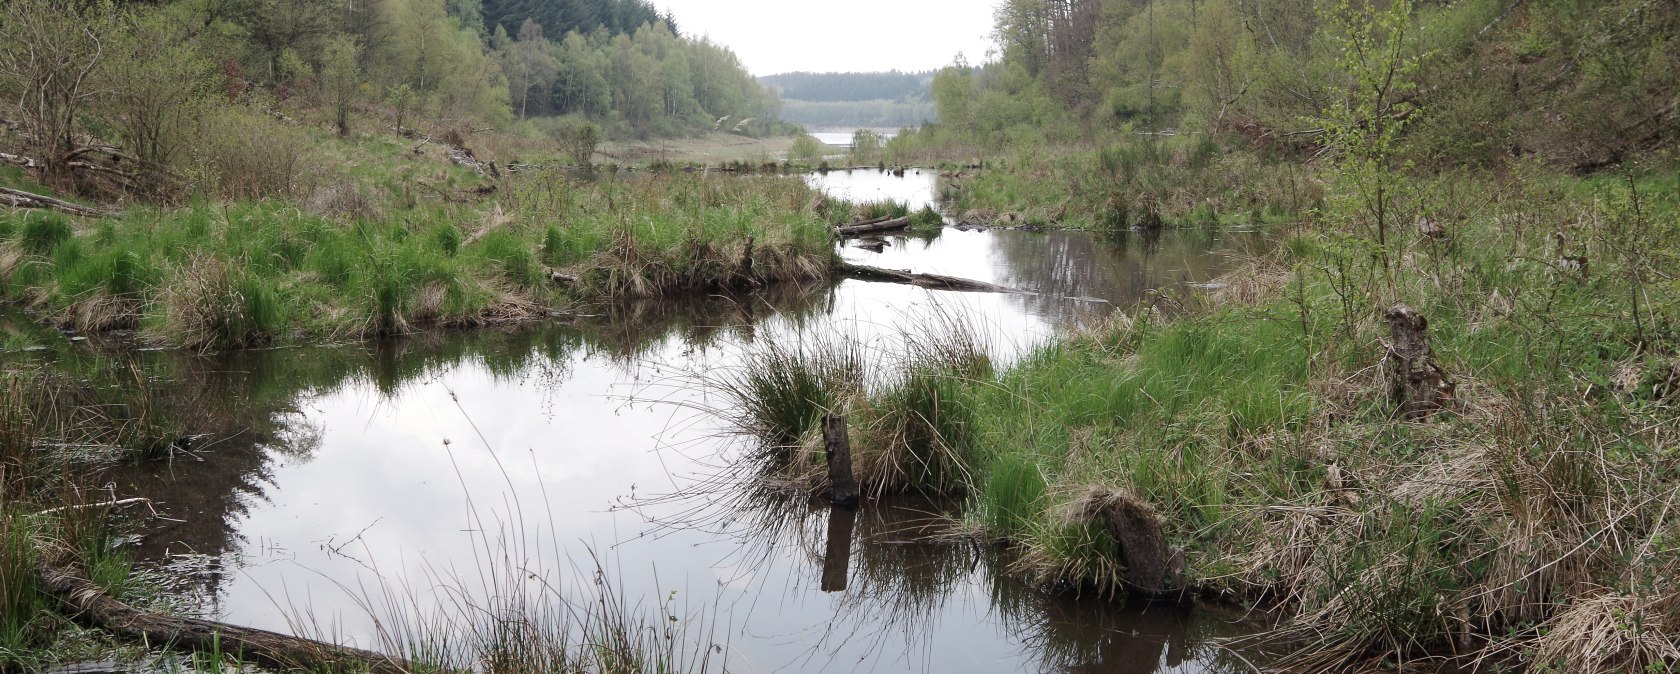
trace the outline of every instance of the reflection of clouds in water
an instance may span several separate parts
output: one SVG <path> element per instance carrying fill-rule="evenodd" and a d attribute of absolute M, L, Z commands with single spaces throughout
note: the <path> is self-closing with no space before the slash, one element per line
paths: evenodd
<path fill-rule="evenodd" d="M 926 540 L 929 509 L 865 511 L 856 522 L 842 592 L 822 593 L 823 564 L 828 560 L 828 510 L 805 503 L 759 504 L 771 513 L 735 512 L 729 525 L 653 531 L 642 517 L 679 517 L 690 504 L 657 505 L 633 512 L 613 507 L 629 494 L 653 494 L 713 473 L 728 449 L 719 420 L 704 414 L 705 392 L 665 384 L 682 372 L 729 367 L 747 345 L 772 336 L 849 334 L 885 352 L 902 346 L 902 335 L 926 333 L 952 312 L 974 317 L 1006 363 L 1076 320 L 1061 300 L 985 293 L 946 293 L 902 286 L 850 281 L 790 297 L 763 295 L 626 305 L 595 327 L 539 326 L 462 336 L 429 336 L 360 348 L 259 352 L 219 366 L 204 385 L 249 406 L 251 435 L 219 447 L 204 464 L 172 476 L 141 476 L 128 483 L 181 507 L 193 524 L 152 534 L 155 541 L 184 541 L 200 552 L 253 562 L 210 583 L 229 619 L 258 627 L 289 629 L 287 613 L 301 607 L 365 644 L 371 627 L 355 588 L 408 587 L 419 603 L 445 601 L 435 584 L 442 580 L 480 591 L 480 567 L 495 530 L 517 540 L 518 562 L 556 584 L 588 590 L 591 581 L 575 562 L 601 550 L 627 598 L 716 595 L 712 607 L 732 621 L 731 646 L 748 672 L 784 669 L 954 671 L 1150 671 L 1118 659 L 1164 660 L 1164 641 L 1144 643 L 1128 634 L 1205 629 L 1100 603 L 1075 609 L 1009 578 L 995 552 Z M 881 256 L 847 249 L 848 259 L 1065 294 L 1122 299 L 1177 273 L 1196 278 L 1218 266 L 1193 239 L 1107 245 L 1081 235 L 946 231 L 934 237 L 896 237 Z M 861 171 L 851 177 L 854 189 L 932 195 L 932 175 L 901 180 Z M 626 402 L 654 387 L 653 401 Z"/>
<path fill-rule="evenodd" d="M 871 169 L 835 171 L 809 174 L 806 179 L 812 186 L 835 198 L 859 202 L 895 201 L 907 204 L 913 212 L 926 206 L 936 206 L 935 187 L 937 172 L 929 170 L 909 169 L 904 177 L 897 177 L 886 171 Z"/>

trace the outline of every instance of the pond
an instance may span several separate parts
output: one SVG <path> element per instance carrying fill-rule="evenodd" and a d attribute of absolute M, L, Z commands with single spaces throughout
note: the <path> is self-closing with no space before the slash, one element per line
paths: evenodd
<path fill-rule="evenodd" d="M 165 467 L 122 471 L 110 477 L 120 495 L 150 497 L 162 515 L 135 545 L 141 558 L 191 578 L 183 593 L 224 621 L 375 646 L 415 616 L 474 603 L 511 583 L 538 581 L 589 598 L 599 577 L 632 606 L 670 611 L 683 634 L 736 672 L 820 671 L 989 672 L 1223 672 L 1247 668 L 1212 641 L 1245 629 L 1217 611 L 1137 606 L 1032 587 L 1010 577 L 1006 552 L 933 536 L 955 504 L 899 500 L 847 516 L 814 503 L 747 503 L 713 481 L 739 446 L 708 410 L 720 403 L 694 385 L 694 375 L 729 367 L 752 343 L 778 336 L 840 333 L 877 343 L 923 324 L 931 312 L 958 312 L 980 324 L 1005 362 L 1066 331 L 1094 325 L 1159 288 L 1206 281 L 1229 269 L 1252 235 L 1190 232 L 1104 237 L 1075 232 L 965 231 L 947 228 L 932 236 L 889 237 L 881 253 L 846 247 L 850 262 L 972 278 L 1026 290 L 1033 294 L 966 294 L 856 281 L 740 297 L 714 296 L 628 305 L 607 316 L 462 334 L 431 334 L 373 344 L 270 350 L 203 358 L 164 352 L 143 354 L 151 367 L 168 374 L 217 439 L 179 454 Z M 839 197 L 933 203 L 935 175 L 859 171 L 810 176 L 813 184 Z"/>

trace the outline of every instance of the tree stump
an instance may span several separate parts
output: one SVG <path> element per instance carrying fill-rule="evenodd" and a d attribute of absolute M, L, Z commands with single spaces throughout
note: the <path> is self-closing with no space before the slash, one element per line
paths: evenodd
<path fill-rule="evenodd" d="M 822 417 L 822 428 L 825 445 L 826 462 L 831 485 L 830 492 L 830 501 L 835 505 L 848 508 L 857 506 L 859 499 L 859 489 L 853 474 L 852 456 L 845 416 L 829 414 Z"/>
<path fill-rule="evenodd" d="M 1385 313 L 1391 340 L 1384 363 L 1389 397 L 1401 417 L 1411 420 L 1422 420 L 1437 412 L 1448 408 L 1454 397 L 1456 384 L 1449 379 L 1436 361 L 1430 342 L 1427 318 L 1405 304 L 1396 304 Z"/>
<path fill-rule="evenodd" d="M 1121 560 L 1126 567 L 1124 584 L 1133 595 L 1151 601 L 1170 601 L 1179 599 L 1184 593 L 1184 561 L 1182 552 L 1168 544 L 1161 518 L 1148 503 L 1120 491 L 1093 488 L 1078 504 L 1080 518 L 1100 524 L 1118 544 Z"/>

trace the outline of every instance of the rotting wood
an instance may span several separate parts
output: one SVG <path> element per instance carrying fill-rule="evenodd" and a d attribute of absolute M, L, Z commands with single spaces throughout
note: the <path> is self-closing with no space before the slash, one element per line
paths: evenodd
<path fill-rule="evenodd" d="M 1412 420 L 1421 420 L 1448 407 L 1454 398 L 1456 384 L 1446 377 L 1436 360 L 1431 347 L 1427 318 L 1402 302 L 1393 306 L 1385 314 L 1391 340 L 1384 361 L 1390 400 L 1397 406 L 1399 416 Z"/>
<path fill-rule="evenodd" d="M 1183 552 L 1168 545 L 1161 518 L 1148 503 L 1123 492 L 1107 489 L 1092 489 L 1078 502 L 1076 516 L 1099 525 L 1118 543 L 1121 560 L 1125 567 L 1124 585 L 1130 593 L 1150 601 L 1181 601 L 1189 595 L 1185 587 Z"/>
<path fill-rule="evenodd" d="M 895 218 L 892 216 L 881 216 L 867 219 L 845 225 L 840 225 L 840 227 L 851 227 L 878 224 Z"/>
<path fill-rule="evenodd" d="M 0 152 L 0 163 L 12 164 L 26 168 L 35 168 L 39 167 L 39 163 L 32 158 L 26 156 L 16 155 Z"/>
<path fill-rule="evenodd" d="M 228 653 L 253 662 L 285 671 L 295 669 L 310 671 L 359 671 L 371 674 L 408 674 L 414 669 L 409 663 L 379 653 L 256 629 L 199 619 L 170 616 L 137 608 L 111 597 L 93 583 L 68 569 L 43 564 L 39 571 L 44 587 L 57 597 L 68 615 L 121 637 L 153 646 Z"/>
<path fill-rule="evenodd" d="M 1426 216 L 1419 216 L 1416 222 L 1416 226 L 1420 234 L 1424 237 L 1433 240 L 1443 240 L 1449 237 L 1446 230 L 1435 220 Z"/>
<path fill-rule="evenodd" d="M 821 421 L 825 448 L 825 454 L 830 483 L 830 502 L 837 506 L 847 508 L 855 507 L 859 501 L 859 490 L 853 471 L 851 450 L 846 418 L 841 415 L 828 414 L 823 416 Z"/>
<path fill-rule="evenodd" d="M 115 213 L 105 210 L 74 203 L 48 196 L 0 186 L 0 203 L 19 208 L 30 208 L 55 210 L 75 215 L 89 217 L 116 217 Z"/>
<path fill-rule="evenodd" d="M 1021 290 L 979 281 L 935 274 L 921 274 L 842 262 L 837 265 L 838 272 L 846 276 L 860 280 L 906 284 L 932 289 L 975 292 L 1016 293 L 1026 293 Z"/>
<path fill-rule="evenodd" d="M 896 230 L 908 228 L 911 222 L 908 217 L 883 220 L 877 222 L 846 226 L 836 227 L 834 231 L 837 236 L 845 237 L 878 232 Z"/>

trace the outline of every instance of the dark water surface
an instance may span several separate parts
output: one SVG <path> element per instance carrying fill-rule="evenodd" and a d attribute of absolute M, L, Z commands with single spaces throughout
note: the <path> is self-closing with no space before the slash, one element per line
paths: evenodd
<path fill-rule="evenodd" d="M 288 349 L 200 358 L 171 353 L 148 354 L 221 440 L 177 457 L 167 469 L 114 475 L 120 495 L 151 497 L 165 516 L 138 545 L 145 561 L 189 570 L 205 610 L 233 623 L 322 635 L 377 646 L 378 625 L 394 630 L 390 618 L 455 605 L 506 581 L 493 570 L 505 558 L 533 580 L 590 598 L 597 559 L 625 599 L 649 608 L 664 601 L 731 671 L 1076 672 L 1201 672 L 1245 669 L 1209 640 L 1242 631 L 1211 611 L 1135 607 L 1044 592 L 1010 579 L 1004 554 L 964 543 L 930 541 L 950 503 L 895 503 L 849 517 L 812 504 L 766 504 L 755 510 L 729 510 L 735 494 L 693 494 L 737 448 L 704 408 L 717 406 L 686 375 L 729 367 L 743 348 L 770 336 L 840 332 L 883 344 L 933 311 L 961 311 L 977 317 L 1006 361 L 1062 331 L 1092 324 L 1154 288 L 1207 280 L 1233 264 L 1225 251 L 1244 243 L 1205 233 L 1100 239 L 1080 233 L 964 232 L 948 229 L 931 238 L 894 237 L 881 254 L 848 247 L 846 258 L 867 264 L 962 276 L 1035 291 L 1035 295 L 957 294 L 858 282 L 738 298 L 711 297 L 631 306 L 586 322 L 406 338 L 373 345 Z M 900 179 L 873 172 L 811 178 L 836 195 L 932 202 L 934 176 L 916 173 Z"/>

